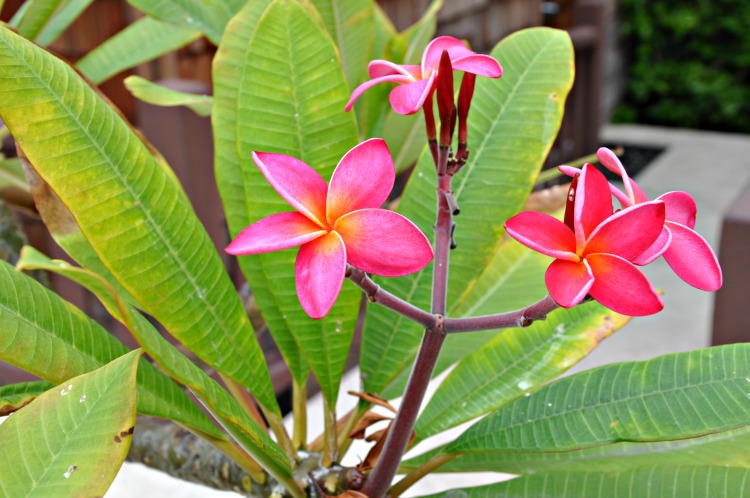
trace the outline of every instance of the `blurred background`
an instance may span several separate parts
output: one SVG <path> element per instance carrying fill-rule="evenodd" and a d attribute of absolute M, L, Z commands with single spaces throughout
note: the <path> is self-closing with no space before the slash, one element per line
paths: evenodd
<path fill-rule="evenodd" d="M 606 341 L 579 369 L 616 360 L 642 359 L 658 354 L 750 339 L 750 329 L 742 318 L 750 302 L 750 162 L 750 81 L 750 2 L 743 0 L 555 0 L 446 0 L 438 16 L 438 33 L 466 39 L 477 52 L 489 52 L 496 42 L 516 30 L 534 26 L 548 26 L 566 30 L 572 38 L 576 57 L 576 83 L 566 105 L 567 109 L 560 133 L 547 162 L 547 168 L 593 154 L 600 145 L 623 146 L 623 161 L 649 195 L 657 196 L 668 190 L 686 190 L 695 197 L 699 208 L 698 229 L 720 255 L 726 284 L 715 296 L 685 287 L 664 264 L 646 269 L 664 291 L 667 309 Z M 101 89 L 164 155 L 175 170 L 219 250 L 227 244 L 228 236 L 214 183 L 205 180 L 212 172 L 213 155 L 210 121 L 182 108 L 157 107 L 136 100 L 122 83 L 132 73 L 191 93 L 210 93 L 211 61 L 217 48 L 199 36 L 170 53 L 117 74 L 101 76 Z M 95 0 L 50 48 L 73 63 L 79 61 L 89 52 L 137 21 L 142 15 L 124 0 Z M 5 183 L 0 192 L 14 211 L 0 225 L 4 256 L 13 262 L 14 248 L 25 238 L 49 256 L 66 259 L 45 230 L 22 188 Z M 96 300 L 74 284 L 48 276 L 51 287 L 105 325 L 127 345 L 136 346 L 126 332 L 108 317 Z M 382 0 L 378 2 L 400 31 L 417 21 L 430 4 L 429 0 Z M 282 399 L 288 396 L 291 378 L 268 333 L 259 336 L 268 354 L 276 391 Z M 29 375 L 0 362 L 0 385 L 29 379 Z M 0 14 L 2 21 L 10 21 L 24 2 L 20 0 L 6 0 Z M 239 287 L 243 289 L 240 273 L 229 257 L 225 260 Z M 5 137 L 3 154 L 15 155 L 11 138 Z M 356 365 L 358 345 L 355 341 L 349 365 Z M 21 231 L 12 226 L 12 220 L 20 221 Z"/>

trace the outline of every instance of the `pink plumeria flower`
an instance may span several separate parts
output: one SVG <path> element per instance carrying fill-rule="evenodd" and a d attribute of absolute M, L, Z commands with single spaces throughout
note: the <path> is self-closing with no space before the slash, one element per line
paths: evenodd
<path fill-rule="evenodd" d="M 535 212 L 523 212 L 508 220 L 504 226 L 510 236 L 530 248 L 555 259 L 547 269 L 545 281 L 551 297 L 562 307 L 569 308 L 579 303 L 588 295 L 613 311 L 630 316 L 641 316 L 655 313 L 663 309 L 663 302 L 646 278 L 631 262 L 652 244 L 660 234 L 664 221 L 665 205 L 660 201 L 643 203 L 612 214 L 612 199 L 606 177 L 590 164 L 586 164 L 571 189 L 564 223 L 548 215 Z"/>
<path fill-rule="evenodd" d="M 379 83 L 391 82 L 400 84 L 390 92 L 390 102 L 395 112 L 405 115 L 413 114 L 423 107 L 426 99 L 430 96 L 436 81 L 442 51 L 448 51 L 453 69 L 487 77 L 498 78 L 502 76 L 502 69 L 498 61 L 487 55 L 477 54 L 466 47 L 460 40 L 447 36 L 441 36 L 431 41 L 423 53 L 421 65 L 398 65 L 388 61 L 380 60 L 371 61 L 367 67 L 371 79 L 356 88 L 345 108 L 349 112 L 358 98 L 369 88 Z"/>
<path fill-rule="evenodd" d="M 697 213 L 696 203 L 690 195 L 681 191 L 673 191 L 664 194 L 656 199 L 665 202 L 666 212 L 664 227 L 657 241 L 633 262 L 639 265 L 649 264 L 663 255 L 667 263 L 683 281 L 699 289 L 706 291 L 714 291 L 720 289 L 723 280 L 722 273 L 717 257 L 706 240 L 693 230 Z M 597 157 L 603 166 L 622 177 L 625 193 L 610 184 L 610 190 L 624 208 L 647 202 L 648 198 L 639 186 L 630 178 L 618 157 L 608 148 L 600 148 L 597 152 Z M 573 177 L 579 170 L 566 166 L 561 166 L 560 171 Z"/>
<path fill-rule="evenodd" d="M 322 318 L 330 311 L 342 287 L 347 263 L 366 272 L 384 276 L 401 276 L 422 270 L 433 258 L 431 245 L 423 233 L 409 220 L 397 213 L 380 208 L 392 190 L 396 171 L 389 151 L 383 139 L 371 139 L 354 147 L 339 162 L 328 185 L 314 169 L 296 158 L 281 154 L 252 152 L 255 163 L 272 186 L 297 211 L 278 213 L 267 217 L 243 229 L 225 250 L 235 255 L 259 254 L 300 246 L 296 261 L 296 289 L 302 308 L 314 319 Z"/>

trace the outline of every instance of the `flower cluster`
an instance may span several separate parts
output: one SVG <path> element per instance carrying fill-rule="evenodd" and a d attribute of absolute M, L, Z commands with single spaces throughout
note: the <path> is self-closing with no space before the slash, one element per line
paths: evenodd
<path fill-rule="evenodd" d="M 543 213 L 527 212 L 512 217 L 504 224 L 509 235 L 528 247 L 555 259 L 546 272 L 545 281 L 551 296 L 561 306 L 569 308 L 581 302 L 588 295 L 610 309 L 626 315 L 641 316 L 656 313 L 664 307 L 659 295 L 636 266 L 651 263 L 662 255 L 683 280 L 703 290 L 717 290 L 721 285 L 721 271 L 715 255 L 704 239 L 692 230 L 695 222 L 695 202 L 685 192 L 670 192 L 651 202 L 642 191 L 628 176 L 619 160 L 610 150 L 602 148 L 597 155 L 604 166 L 622 176 L 625 186 L 625 193 L 608 183 L 603 174 L 588 163 L 581 169 L 561 165 L 561 171 L 573 177 L 563 222 Z M 620 201 L 622 209 L 613 212 L 612 195 Z"/>
<path fill-rule="evenodd" d="M 460 40 L 447 36 L 441 36 L 431 41 L 423 53 L 421 65 L 398 65 L 388 61 L 380 60 L 371 61 L 367 67 L 371 79 L 356 88 L 345 108 L 349 112 L 358 98 L 369 88 L 379 83 L 390 82 L 400 84 L 390 92 L 390 102 L 395 112 L 405 115 L 414 114 L 422 108 L 435 87 L 442 53 L 446 51 L 450 58 L 452 69 L 472 74 L 496 78 L 502 76 L 502 69 L 497 60 L 487 55 L 477 54 L 466 47 Z"/>

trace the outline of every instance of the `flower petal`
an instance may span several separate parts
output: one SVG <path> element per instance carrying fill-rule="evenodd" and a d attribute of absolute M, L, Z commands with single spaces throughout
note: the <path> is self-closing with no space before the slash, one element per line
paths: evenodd
<path fill-rule="evenodd" d="M 577 249 L 582 251 L 591 233 L 606 219 L 612 215 L 612 202 L 608 183 L 603 174 L 590 164 L 585 164 L 579 178 L 577 190 L 575 194 L 574 224 Z"/>
<path fill-rule="evenodd" d="M 564 223 L 546 214 L 535 212 L 523 212 L 509 219 L 504 225 L 508 234 L 519 242 L 536 251 L 554 258 L 576 262 L 580 259 L 575 253 L 576 245 L 574 234 Z"/>
<path fill-rule="evenodd" d="M 613 254 L 630 261 L 636 258 L 646 251 L 657 239 L 663 230 L 665 206 L 661 201 L 652 201 L 647 203 L 639 204 L 630 207 L 616 213 L 604 221 L 591 235 L 585 246 L 584 254 L 601 253 Z"/>
<path fill-rule="evenodd" d="M 663 309 L 663 301 L 644 275 L 632 264 L 624 259 L 614 255 L 606 254 L 591 254 L 586 257 L 594 276 L 594 283 L 589 292 L 594 299 L 606 307 L 616 312 L 630 316 L 643 316 L 653 314 Z"/>
<path fill-rule="evenodd" d="M 625 188 L 625 192 L 630 200 L 630 204 L 634 204 L 648 201 L 648 198 L 640 188 L 629 176 L 626 170 L 617 156 L 609 149 L 603 147 L 597 150 L 597 157 L 603 166 L 604 166 L 610 171 L 621 176 Z"/>
<path fill-rule="evenodd" d="M 387 82 L 393 82 L 402 84 L 411 82 L 414 80 L 408 76 L 398 75 L 392 75 L 384 76 L 367 81 L 358 86 L 354 91 L 351 96 L 345 107 L 345 111 L 348 112 L 352 109 L 356 100 L 368 89 L 377 84 Z"/>
<path fill-rule="evenodd" d="M 332 175 L 328 190 L 326 205 L 326 218 L 332 224 L 341 216 L 352 211 L 368 208 L 379 208 L 387 199 L 393 187 L 395 179 L 395 170 L 392 158 L 384 139 L 374 138 L 359 144 L 346 153 L 340 161 Z"/>
<path fill-rule="evenodd" d="M 453 70 L 457 70 L 493 78 L 498 78 L 502 76 L 503 72 L 502 68 L 497 60 L 490 56 L 481 54 L 476 54 L 463 57 L 461 57 L 452 62 L 452 66 Z"/>
<path fill-rule="evenodd" d="M 395 112 L 404 115 L 408 115 L 413 114 L 420 110 L 426 100 L 430 95 L 437 73 L 433 72 L 429 78 L 416 81 L 398 86 L 391 91 L 389 98 L 391 105 Z"/>
<path fill-rule="evenodd" d="M 379 78 L 384 76 L 399 75 L 410 77 L 411 80 L 422 79 L 421 67 L 416 65 L 399 65 L 389 61 L 381 60 L 373 60 L 368 65 L 368 73 L 371 78 Z"/>
<path fill-rule="evenodd" d="M 666 206 L 666 220 L 680 224 L 692 229 L 694 229 L 697 210 L 696 204 L 693 198 L 685 192 L 679 191 L 673 191 L 661 195 L 657 200 L 663 201 Z"/>
<path fill-rule="evenodd" d="M 430 243 L 424 234 L 409 220 L 403 216 L 394 212 L 382 209 L 364 209 L 352 212 L 338 219 L 334 228 L 341 236 L 346 247 L 347 259 L 350 264 L 369 273 L 390 277 L 406 275 L 421 270 L 433 259 L 433 252 Z"/>
<path fill-rule="evenodd" d="M 326 233 L 322 228 L 299 212 L 283 212 L 266 217 L 242 230 L 225 249 L 227 253 L 237 255 L 260 254 L 295 247 L 315 239 Z"/>
<path fill-rule="evenodd" d="M 577 263 L 557 259 L 548 268 L 545 275 L 545 282 L 551 297 L 554 299 L 557 304 L 565 308 L 570 308 L 581 302 L 589 292 L 594 280 L 589 267 L 585 260 Z"/>
<path fill-rule="evenodd" d="M 321 176 L 312 168 L 300 160 L 287 155 L 275 153 L 253 152 L 252 156 L 256 164 L 266 178 L 283 199 L 300 212 L 322 227 L 325 227 L 325 205 L 328 186 Z"/>
<path fill-rule="evenodd" d="M 678 276 L 687 283 L 699 289 L 706 291 L 714 291 L 719 289 L 722 285 L 723 278 L 721 269 L 715 254 L 707 242 L 698 234 L 686 226 L 667 221 L 666 225 L 672 233 L 672 243 L 664 254 L 665 259 Z"/>
<path fill-rule="evenodd" d="M 640 255 L 631 261 L 634 264 L 640 266 L 644 266 L 649 264 L 659 258 L 668 249 L 672 239 L 671 231 L 665 225 L 655 242 L 645 251 Z"/>
<path fill-rule="evenodd" d="M 609 186 L 610 192 L 621 204 L 622 208 L 630 207 L 633 203 L 627 195 L 621 191 L 616 187 L 610 183 Z M 566 165 L 558 165 L 558 170 L 565 175 L 573 178 L 576 174 L 580 174 L 582 170 L 581 169 Z"/>
<path fill-rule="evenodd" d="M 334 232 L 329 233 L 301 246 L 296 259 L 295 269 L 297 294 L 302 307 L 311 318 L 316 319 L 322 318 L 330 311 L 340 292 L 344 279 L 346 267 L 346 250 L 340 236 Z"/>
<path fill-rule="evenodd" d="M 457 59 L 469 56 L 476 53 L 467 48 L 463 42 L 455 38 L 448 36 L 441 36 L 432 40 L 427 46 L 423 54 L 421 67 L 424 75 L 431 71 L 437 70 L 439 65 L 443 50 L 447 50 L 452 62 Z"/>

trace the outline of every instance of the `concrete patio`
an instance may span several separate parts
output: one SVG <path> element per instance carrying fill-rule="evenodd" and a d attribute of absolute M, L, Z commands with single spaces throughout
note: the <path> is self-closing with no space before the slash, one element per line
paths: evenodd
<path fill-rule="evenodd" d="M 750 180 L 750 136 L 630 125 L 604 127 L 602 142 L 664 147 L 664 151 L 636 180 L 651 198 L 671 190 L 685 190 L 694 197 L 698 206 L 697 229 L 717 252 L 723 214 Z M 714 295 L 689 287 L 676 277 L 662 259 L 644 269 L 653 284 L 664 291 L 665 310 L 657 315 L 635 319 L 630 325 L 607 340 L 587 358 L 572 369 L 571 373 L 614 362 L 646 359 L 663 354 L 690 350 L 708 346 L 710 342 Z M 152 498 L 171 496 L 185 498 L 238 496 L 231 493 L 221 493 L 179 482 L 137 464 L 125 464 L 118 478 L 106 496 L 110 498 Z M 409 491 L 408 496 L 416 496 L 463 485 L 478 485 L 499 480 L 497 474 L 431 476 Z M 310 401 L 312 419 L 309 424 L 309 433 L 314 435 L 322 430 L 322 422 L 313 416 L 322 412 L 320 397 Z M 358 373 L 354 370 L 345 376 L 342 392 L 358 388 Z M 351 396 L 342 396 L 338 407 L 342 413 L 350 408 L 353 402 Z M 357 464 L 357 457 L 366 454 L 367 448 L 355 449 L 345 463 Z M 750 305 L 750 286 L 747 293 Z"/>

